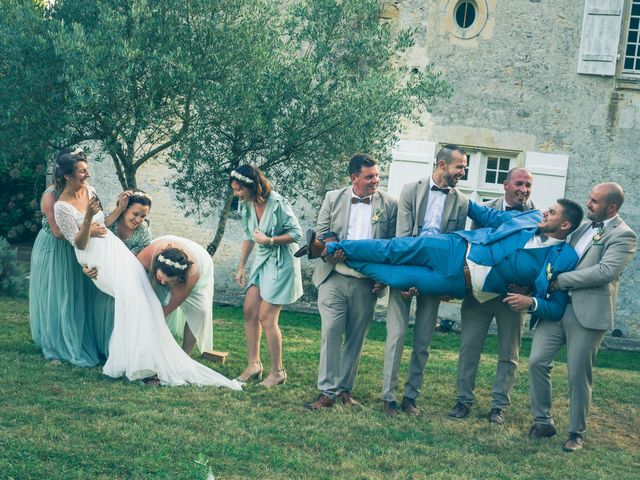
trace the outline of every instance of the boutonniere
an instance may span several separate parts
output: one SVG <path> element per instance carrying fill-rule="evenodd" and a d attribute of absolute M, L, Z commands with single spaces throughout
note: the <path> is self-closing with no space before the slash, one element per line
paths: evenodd
<path fill-rule="evenodd" d="M 551 263 L 548 263 L 546 267 L 546 276 L 548 281 L 552 281 L 551 280 L 553 276 L 553 271 Z"/>
<path fill-rule="evenodd" d="M 380 208 L 376 208 L 375 212 L 374 213 L 371 218 L 371 224 L 373 224 L 377 223 L 380 219 L 381 215 L 383 212 L 384 211 Z"/>
<path fill-rule="evenodd" d="M 593 237 L 593 243 L 597 243 L 602 237 L 603 231 L 604 233 L 604 227 L 599 227 L 596 232 L 596 233 Z"/>

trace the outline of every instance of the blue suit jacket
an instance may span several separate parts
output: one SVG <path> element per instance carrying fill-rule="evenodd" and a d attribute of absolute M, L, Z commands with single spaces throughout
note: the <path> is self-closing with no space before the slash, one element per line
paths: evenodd
<path fill-rule="evenodd" d="M 468 257 L 472 261 L 480 265 L 495 266 L 507 257 L 525 246 L 537 229 L 537 225 L 542 218 L 542 214 L 538 209 L 525 212 L 509 211 L 501 211 L 479 205 L 470 201 L 468 216 L 483 228 L 471 231 L 454 232 L 464 238 L 472 245 Z M 558 290 L 548 294 L 549 283 L 560 273 L 573 270 L 578 262 L 578 255 L 570 245 L 564 242 L 547 248 L 546 257 L 541 270 L 531 286 L 538 305 L 536 311 L 532 313 L 531 329 L 539 319 L 558 320 L 563 316 L 567 301 L 567 292 Z M 494 291 L 499 288 L 507 291 L 508 285 L 493 285 L 489 291 Z M 485 285 L 493 280 L 490 273 Z"/>

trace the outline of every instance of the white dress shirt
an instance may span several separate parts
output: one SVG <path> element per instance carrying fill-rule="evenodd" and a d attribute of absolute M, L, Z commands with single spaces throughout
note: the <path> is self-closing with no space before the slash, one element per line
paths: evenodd
<path fill-rule="evenodd" d="M 428 201 L 422 228 L 419 236 L 441 234 L 441 229 L 440 228 L 443 214 L 444 206 L 447 195 L 439 191 L 431 190 L 433 185 L 436 185 L 431 176 L 428 188 Z"/>
<path fill-rule="evenodd" d="M 575 245 L 574 249 L 575 249 L 577 253 L 580 260 L 584 254 L 591 243 L 595 241 L 593 237 L 597 234 L 598 229 L 592 226 L 587 228 Z M 615 217 L 615 216 L 611 218 L 603 221 L 604 227 L 605 229 Z"/>
<path fill-rule="evenodd" d="M 352 240 L 356 240 L 371 239 L 373 234 L 371 218 L 372 216 L 372 196 L 369 196 L 370 204 L 362 203 L 350 203 L 349 221 L 347 233 L 347 239 Z M 360 278 L 366 278 L 366 276 L 350 268 L 342 262 L 336 264 L 335 269 L 338 273 L 348 276 Z M 362 198 L 354 194 L 353 189 L 351 192 L 351 198 Z"/>

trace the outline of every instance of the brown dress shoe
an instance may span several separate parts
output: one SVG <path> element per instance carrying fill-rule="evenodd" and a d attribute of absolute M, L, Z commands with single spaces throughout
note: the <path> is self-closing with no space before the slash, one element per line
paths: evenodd
<path fill-rule="evenodd" d="M 342 391 L 344 392 L 340 392 L 337 396 L 338 398 L 342 403 L 343 405 L 353 407 L 361 407 L 362 405 L 352 397 L 351 393 L 347 391 Z"/>
<path fill-rule="evenodd" d="M 501 425 L 504 423 L 505 419 L 505 414 L 503 409 L 497 408 L 492 408 L 488 416 L 489 422 Z"/>
<path fill-rule="evenodd" d="M 562 449 L 566 452 L 574 452 L 579 450 L 583 448 L 584 438 L 582 435 L 574 433 L 570 433 L 568 440 L 564 444 Z"/>
<path fill-rule="evenodd" d="M 402 411 L 410 415 L 416 416 L 416 417 L 420 415 L 421 411 L 417 408 L 415 399 L 412 399 L 408 397 L 404 397 L 401 403 L 401 407 Z"/>
<path fill-rule="evenodd" d="M 398 415 L 398 407 L 396 402 L 394 401 L 386 401 L 386 399 L 383 403 L 383 409 L 384 413 L 391 417 L 394 417 Z"/>
<path fill-rule="evenodd" d="M 548 438 L 556 435 L 557 431 L 554 425 L 548 424 L 550 425 L 544 425 L 534 424 L 530 429 L 528 433 L 528 439 L 533 440 L 544 438 Z"/>
<path fill-rule="evenodd" d="M 468 407 L 460 402 L 457 402 L 453 409 L 448 413 L 448 417 L 454 419 L 461 419 L 465 418 L 468 414 L 470 410 L 469 407 Z"/>
<path fill-rule="evenodd" d="M 328 396 L 323 394 L 320 394 L 317 399 L 313 402 L 308 403 L 304 404 L 304 407 L 310 410 L 318 410 L 324 408 L 330 408 L 335 404 L 335 400 Z"/>

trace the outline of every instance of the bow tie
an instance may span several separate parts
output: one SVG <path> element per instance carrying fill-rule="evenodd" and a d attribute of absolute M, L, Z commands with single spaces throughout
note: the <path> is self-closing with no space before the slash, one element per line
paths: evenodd
<path fill-rule="evenodd" d="M 438 191 L 446 195 L 449 194 L 450 190 L 450 188 L 442 188 L 436 185 L 432 185 L 431 190 L 432 191 Z"/>
<path fill-rule="evenodd" d="M 604 222 L 595 222 L 595 221 L 591 223 L 591 228 L 594 229 L 599 229 L 604 228 Z"/>
<path fill-rule="evenodd" d="M 354 204 L 365 203 L 363 204 L 369 205 L 371 202 L 371 197 L 366 197 L 362 198 L 356 197 L 352 197 L 351 199 L 351 203 Z"/>
<path fill-rule="evenodd" d="M 513 210 L 522 212 L 523 210 L 524 212 L 524 205 L 521 205 L 513 207 L 511 206 L 505 205 L 505 210 L 507 211 L 511 211 Z"/>

